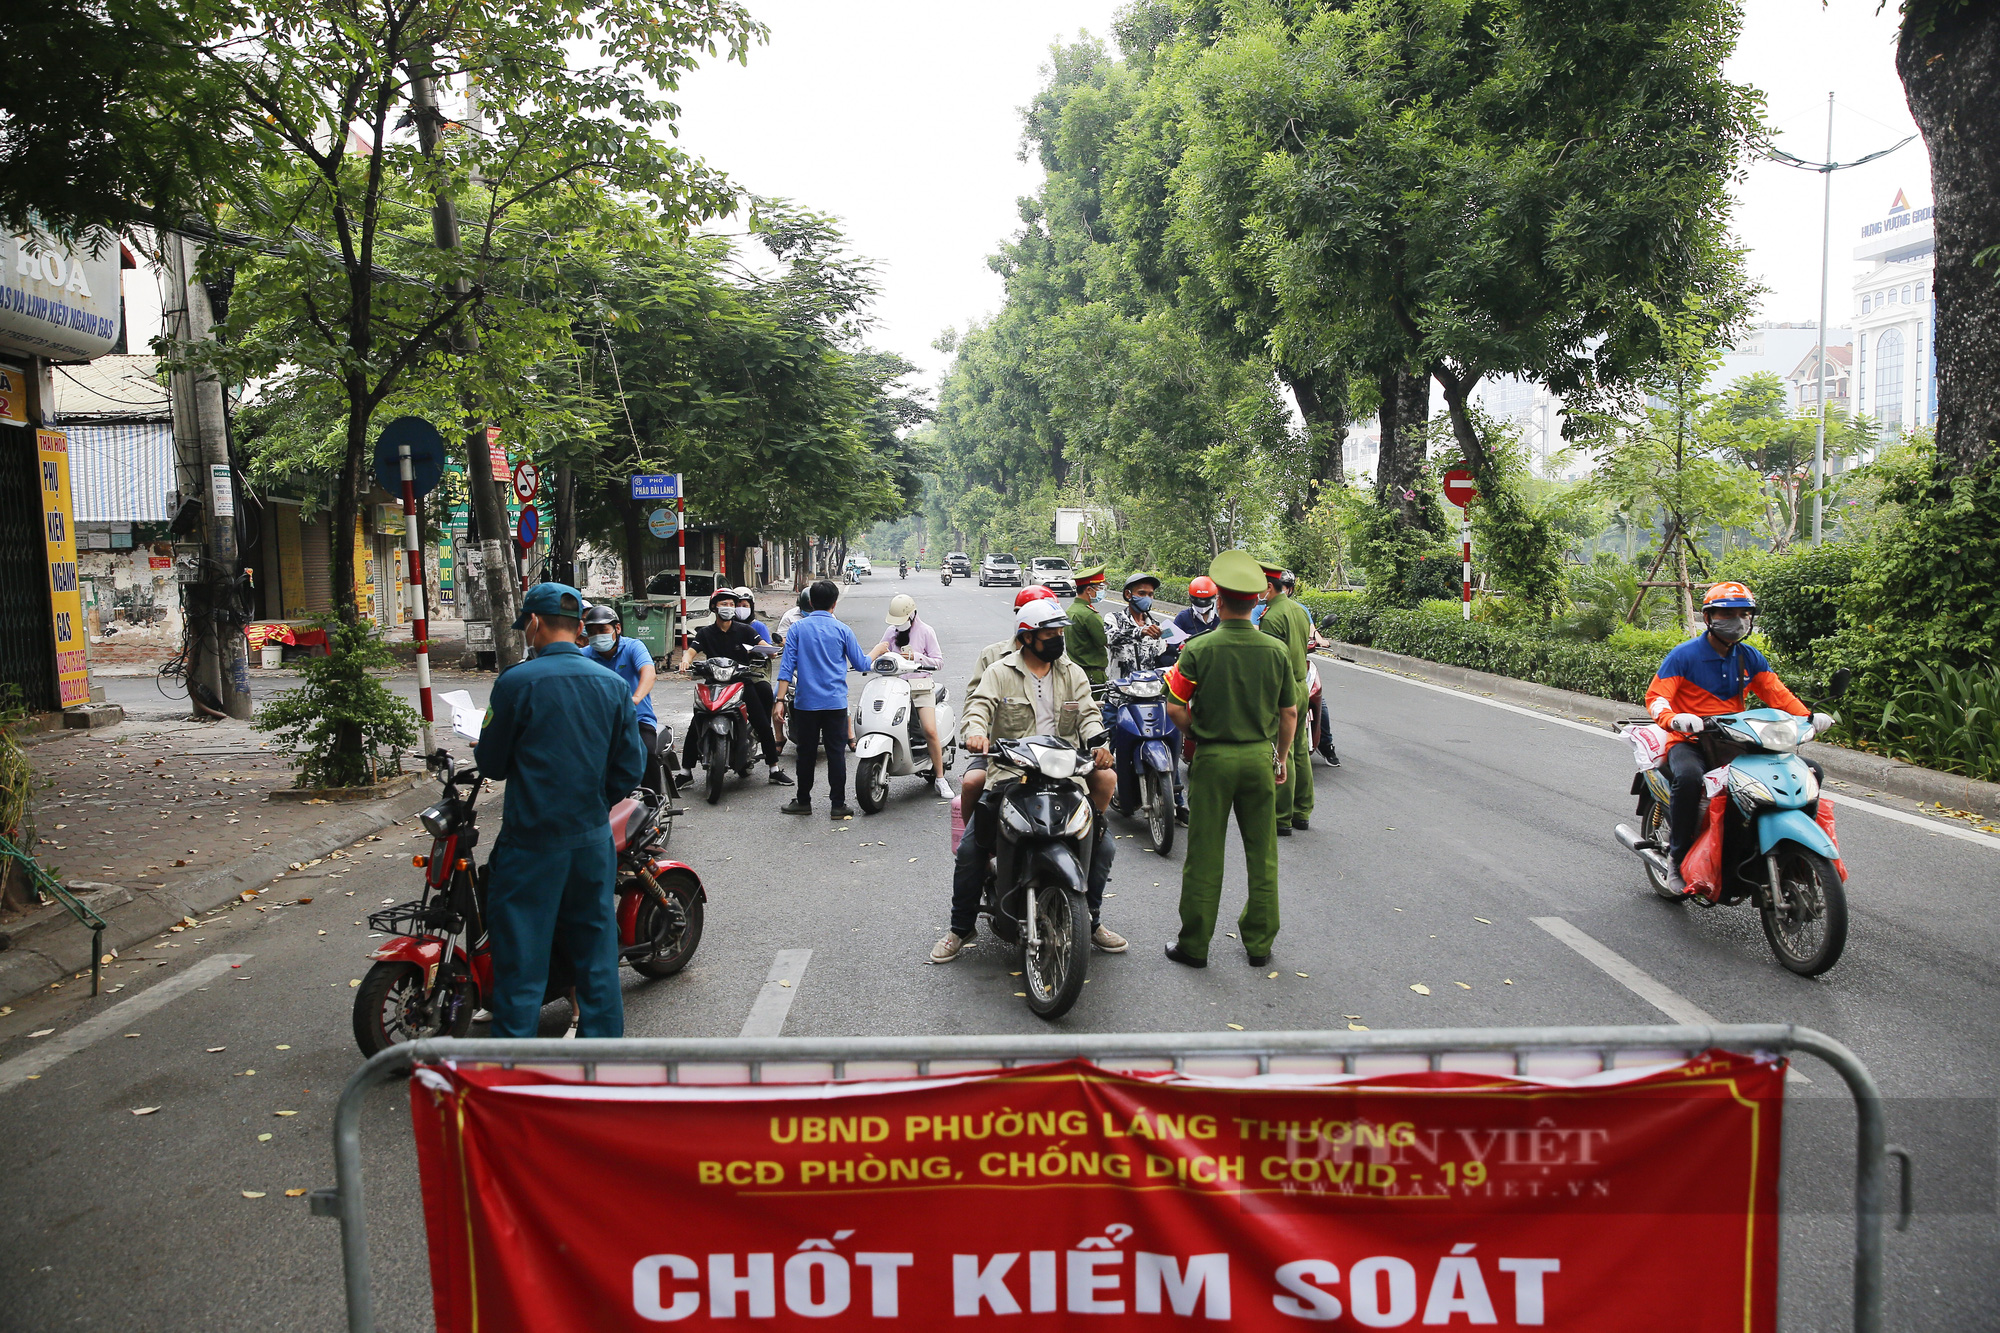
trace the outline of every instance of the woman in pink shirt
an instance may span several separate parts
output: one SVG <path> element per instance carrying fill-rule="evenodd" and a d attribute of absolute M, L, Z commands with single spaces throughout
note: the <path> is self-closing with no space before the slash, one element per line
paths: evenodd
<path fill-rule="evenodd" d="M 891 602 L 886 619 L 888 627 L 881 641 L 870 655 L 871 662 L 885 653 L 894 652 L 915 662 L 923 669 L 906 677 L 911 687 L 912 700 L 928 740 L 935 778 L 934 787 L 941 798 L 951 800 L 954 794 L 944 777 L 942 746 L 938 733 L 931 673 L 943 665 L 941 648 L 932 627 L 917 618 L 915 600 L 907 594 L 898 594 Z"/>

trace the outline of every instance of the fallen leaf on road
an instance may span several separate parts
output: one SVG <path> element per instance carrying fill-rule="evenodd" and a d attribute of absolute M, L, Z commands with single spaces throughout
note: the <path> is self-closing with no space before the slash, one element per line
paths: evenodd
<path fill-rule="evenodd" d="M 135 1032 L 123 1034 L 124 1037 L 128 1038 L 139 1038 L 142 1034 Z"/>
<path fill-rule="evenodd" d="M 915 863 L 918 858 L 909 858 L 909 863 Z"/>
<path fill-rule="evenodd" d="M 309 897 L 303 897 L 296 900 L 296 905 L 306 905 L 311 903 L 313 899 Z"/>
<path fill-rule="evenodd" d="M 132 1108 L 130 1113 L 135 1116 L 143 1116 L 150 1115 L 157 1112 L 160 1108 L 156 1106 Z"/>
<path fill-rule="evenodd" d="M 1364 1025 L 1356 1023 L 1349 1023 L 1347 1028 L 1351 1031 L 1368 1031 L 1370 1029 Z"/>
<path fill-rule="evenodd" d="M 206 1053 L 219 1053 L 228 1049 L 224 1046 L 217 1046 L 219 1047 L 206 1048 Z"/>
<path fill-rule="evenodd" d="M 1403 912 L 1403 909 L 1397 908 L 1392 908 L 1392 911 L 1399 913 Z"/>
<path fill-rule="evenodd" d="M 1309 974 L 1306 974 L 1302 972 L 1298 972 L 1294 975 L 1300 978 L 1308 978 Z"/>
<path fill-rule="evenodd" d="M 287 1050 L 291 1049 L 290 1045 L 286 1044 L 280 1044 L 275 1046 L 275 1050 Z"/>
<path fill-rule="evenodd" d="M 1427 996 L 1431 994 L 1430 990 L 1427 985 L 1420 983 L 1415 983 L 1408 988 L 1419 994 Z"/>
<path fill-rule="evenodd" d="M 785 979 L 781 979 L 778 983 L 781 987 L 790 988 L 791 982 Z"/>
<path fill-rule="evenodd" d="M 1015 992 L 1014 996 L 1018 998 L 1025 998 L 1026 994 L 1025 992 Z"/>
<path fill-rule="evenodd" d="M 360 979 L 351 979 L 349 983 L 350 988 L 358 987 L 361 983 Z"/>
<path fill-rule="evenodd" d="M 1469 984 L 1461 982 L 1454 982 L 1454 984 L 1461 988 L 1469 991 L 1473 988 Z"/>
<path fill-rule="evenodd" d="M 1236 1031 L 1241 1031 L 1245 1030 L 1242 1024 L 1229 1023 L 1225 1025 L 1230 1029 Z"/>
<path fill-rule="evenodd" d="M 1474 920 L 1482 924 L 1493 924 L 1490 920 L 1483 918 L 1475 917 Z"/>
<path fill-rule="evenodd" d="M 1011 976 L 1021 976 L 1023 972 L 1016 971 L 1008 973 Z"/>
<path fill-rule="evenodd" d="M 273 1136 L 270 1132 L 262 1133 L 257 1136 L 257 1141 L 264 1142 L 271 1140 Z"/>
<path fill-rule="evenodd" d="M 1508 985 L 1512 985 L 1515 983 L 1510 979 L 1505 979 L 1502 984 Z"/>
<path fill-rule="evenodd" d="M 1344 1018 L 1350 1021 L 1358 1021 L 1364 1016 L 1358 1015 L 1343 1015 Z"/>
<path fill-rule="evenodd" d="M 309 1193 L 309 1189 L 305 1188 L 295 1188 L 284 1191 L 285 1197 L 292 1198 L 302 1197 Z"/>
<path fill-rule="evenodd" d="M 55 1029 L 51 1028 L 34 1031 L 27 1034 L 31 1038 L 38 1038 L 47 1036 L 54 1033 Z"/>
<path fill-rule="evenodd" d="M 259 1199 L 266 1197 L 264 1192 L 258 1191 L 240 1191 L 243 1198 L 250 1199 Z"/>
<path fill-rule="evenodd" d="M 299 862 L 289 863 L 288 869 L 295 871 L 300 870 L 304 868 L 304 864 Z"/>
<path fill-rule="evenodd" d="M 392 898 L 382 900 L 383 905 L 392 905 L 396 901 Z"/>
<path fill-rule="evenodd" d="M 1276 979 L 1281 973 L 1274 971 L 1268 974 L 1267 979 Z"/>
<path fill-rule="evenodd" d="M 256 1072 L 254 1069 L 247 1069 L 236 1076 L 254 1076 Z"/>
<path fill-rule="evenodd" d="M 289 1117 L 297 1115 L 298 1112 L 291 1110 L 280 1110 L 273 1113 L 277 1117 Z"/>

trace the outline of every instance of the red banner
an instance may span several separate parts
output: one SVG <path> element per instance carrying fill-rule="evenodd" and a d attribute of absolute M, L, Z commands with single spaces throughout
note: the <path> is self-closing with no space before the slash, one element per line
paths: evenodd
<path fill-rule="evenodd" d="M 738 1086 L 581 1084 L 530 1071 L 441 1067 L 418 1070 L 412 1089 L 438 1328 L 462 1331 L 648 1329 L 675 1322 L 822 1328 L 866 1327 L 1151 1328 L 1173 1315 L 1248 1329 L 1441 1327 L 1656 1330 L 1774 1329 L 1782 1063 L 1714 1051 L 1686 1064 L 1565 1081 L 1437 1072 L 1354 1078 L 1225 1080 L 1109 1073 L 1081 1061 L 984 1075 L 870 1083 Z"/>

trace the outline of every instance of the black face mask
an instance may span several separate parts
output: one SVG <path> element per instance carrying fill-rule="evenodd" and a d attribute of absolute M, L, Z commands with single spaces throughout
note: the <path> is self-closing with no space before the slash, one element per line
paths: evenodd
<path fill-rule="evenodd" d="M 1045 662 L 1052 663 L 1061 658 L 1065 652 L 1065 643 L 1064 636 L 1058 635 L 1045 643 L 1031 640 L 1029 645 L 1032 651 Z"/>

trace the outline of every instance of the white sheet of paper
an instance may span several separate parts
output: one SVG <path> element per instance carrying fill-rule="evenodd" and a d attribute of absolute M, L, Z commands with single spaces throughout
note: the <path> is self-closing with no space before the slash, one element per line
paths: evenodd
<path fill-rule="evenodd" d="M 480 738 L 483 712 L 476 705 L 467 690 L 448 692 L 438 698 L 451 709 L 453 733 L 475 742 Z"/>
<path fill-rule="evenodd" d="M 1162 622 L 1162 642 L 1169 646 L 1177 645 L 1186 642 L 1189 636 L 1171 621 Z"/>

